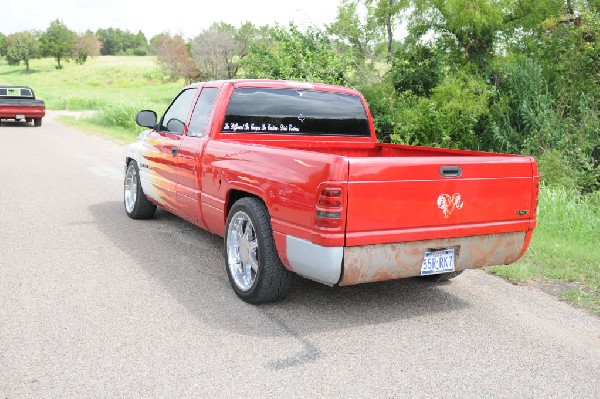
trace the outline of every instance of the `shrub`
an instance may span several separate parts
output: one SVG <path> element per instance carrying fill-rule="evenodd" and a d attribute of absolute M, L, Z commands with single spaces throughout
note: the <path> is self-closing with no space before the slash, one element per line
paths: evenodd
<path fill-rule="evenodd" d="M 439 86 L 433 89 L 430 98 L 418 97 L 410 93 L 404 93 L 401 97 L 400 109 L 396 116 L 394 132 L 392 142 L 455 148 L 476 149 L 481 148 L 481 139 L 477 133 L 479 122 L 487 116 L 490 92 L 483 79 L 463 71 L 459 71 L 447 76 Z"/>
<path fill-rule="evenodd" d="M 113 104 L 104 107 L 99 112 L 88 118 L 91 121 L 97 124 L 108 127 L 118 127 L 133 131 L 140 130 L 135 121 L 136 115 L 140 108 L 134 106 L 122 104 Z"/>

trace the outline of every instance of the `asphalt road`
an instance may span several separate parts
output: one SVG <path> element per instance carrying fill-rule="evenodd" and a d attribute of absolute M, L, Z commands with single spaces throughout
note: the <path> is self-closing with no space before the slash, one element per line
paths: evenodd
<path fill-rule="evenodd" d="M 3 123 L 0 129 L 0 398 L 43 397 L 328 397 L 401 398 L 405 397 L 508 398 L 600 398 L 600 319 L 560 301 L 534 287 L 513 285 L 481 271 L 470 271 L 441 286 L 415 279 L 334 289 L 300 278 L 294 281 L 289 298 L 281 303 L 258 306 L 247 305 L 236 298 L 225 275 L 222 240 L 160 210 L 153 221 L 131 221 L 122 206 L 122 146 L 61 126 L 48 116 L 40 129 Z"/>

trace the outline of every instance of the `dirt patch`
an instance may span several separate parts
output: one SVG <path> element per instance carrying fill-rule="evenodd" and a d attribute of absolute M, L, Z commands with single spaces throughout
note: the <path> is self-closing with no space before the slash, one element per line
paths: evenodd
<path fill-rule="evenodd" d="M 82 119 L 80 118 L 93 115 L 98 112 L 94 110 L 75 111 L 61 110 L 47 110 L 47 114 L 53 116 L 68 116 L 73 117 L 77 119 Z"/>
<path fill-rule="evenodd" d="M 559 298 L 563 297 L 565 293 L 574 289 L 579 289 L 583 287 L 579 284 L 570 282 L 563 282 L 557 281 L 553 282 L 545 281 L 544 282 L 538 281 L 533 281 L 526 284 L 535 287 L 543 291 L 548 294 Z"/>

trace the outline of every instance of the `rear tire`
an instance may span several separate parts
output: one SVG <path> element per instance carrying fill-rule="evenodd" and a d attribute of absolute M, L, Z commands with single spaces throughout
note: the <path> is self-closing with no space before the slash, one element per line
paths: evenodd
<path fill-rule="evenodd" d="M 246 302 L 254 304 L 281 300 L 286 296 L 289 290 L 293 274 L 283 266 L 275 247 L 268 209 L 260 199 L 252 197 L 247 197 L 239 200 L 232 206 L 227 219 L 225 241 L 225 256 L 226 268 L 231 285 L 239 298 Z"/>
<path fill-rule="evenodd" d="M 145 195 L 142 188 L 139 176 L 139 170 L 137 164 L 134 160 L 131 160 L 128 165 L 124 181 L 124 205 L 128 216 L 133 219 L 148 219 L 153 217 L 156 211 L 157 206 L 149 201 Z"/>
<path fill-rule="evenodd" d="M 41 127 L 42 125 L 42 118 L 34 118 L 33 120 L 35 128 L 36 127 Z"/>
<path fill-rule="evenodd" d="M 434 283 L 440 283 L 448 281 L 456 277 L 462 273 L 462 271 L 457 271 L 459 272 L 452 272 L 439 274 L 420 276 L 423 280 L 428 281 Z"/>

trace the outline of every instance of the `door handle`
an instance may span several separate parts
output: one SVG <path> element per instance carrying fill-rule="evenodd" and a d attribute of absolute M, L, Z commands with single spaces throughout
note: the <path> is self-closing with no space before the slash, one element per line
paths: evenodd
<path fill-rule="evenodd" d="M 462 168 L 459 166 L 442 166 L 440 169 L 440 174 L 444 177 L 457 177 L 461 175 L 462 173 Z"/>
<path fill-rule="evenodd" d="M 172 156 L 177 156 L 178 152 L 178 147 L 174 146 L 172 147 L 171 148 L 171 152 Z"/>

